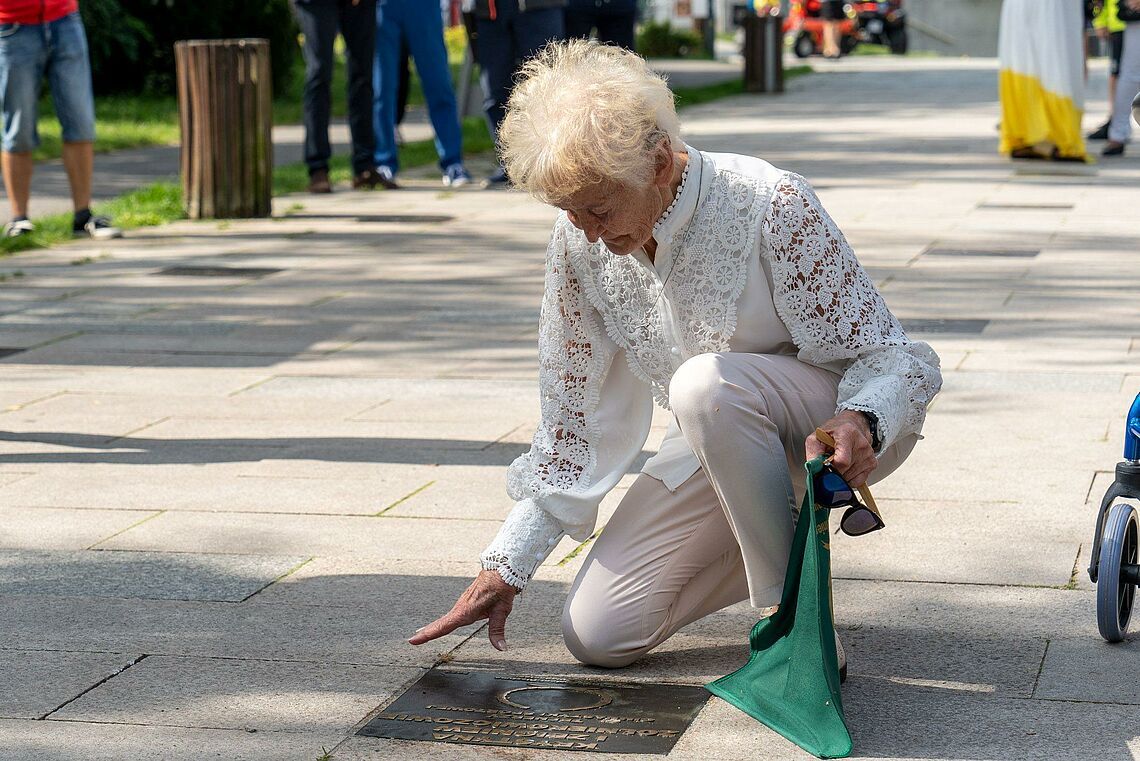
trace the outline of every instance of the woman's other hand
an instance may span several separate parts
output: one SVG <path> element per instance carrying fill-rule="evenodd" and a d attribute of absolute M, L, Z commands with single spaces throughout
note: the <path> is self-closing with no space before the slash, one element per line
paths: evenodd
<path fill-rule="evenodd" d="M 847 482 L 851 486 L 857 488 L 865 484 L 869 476 L 877 465 L 877 458 L 871 444 L 872 438 L 868 421 L 859 411 L 845 410 L 818 427 L 829 433 L 835 440 L 834 456 L 831 465 Z M 806 438 L 805 446 L 807 459 L 811 460 L 818 456 L 830 454 L 831 449 L 817 438 L 813 433 Z"/>
<path fill-rule="evenodd" d="M 408 641 L 411 645 L 419 645 L 448 634 L 460 627 L 485 619 L 489 619 L 489 638 L 492 646 L 501 651 L 508 649 L 505 638 L 505 622 L 513 606 L 516 590 L 504 581 L 497 571 L 483 570 L 456 602 L 448 613 L 417 631 Z"/>

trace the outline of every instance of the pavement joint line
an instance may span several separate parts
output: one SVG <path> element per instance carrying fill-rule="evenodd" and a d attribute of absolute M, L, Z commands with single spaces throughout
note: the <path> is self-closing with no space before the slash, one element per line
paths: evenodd
<path fill-rule="evenodd" d="M 345 419 L 348 422 L 376 422 L 374 421 L 360 420 L 360 416 L 364 415 L 373 410 L 388 404 L 394 400 L 390 398 L 375 404 L 370 405 L 362 410 L 354 413 Z"/>
<path fill-rule="evenodd" d="M 482 452 L 497 444 L 503 443 L 503 440 L 515 432 L 527 425 L 527 423 L 522 423 L 514 427 L 488 443 L 484 446 L 479 448 L 478 451 Z"/>
<path fill-rule="evenodd" d="M 1095 484 L 1097 477 L 1101 475 L 1111 475 L 1111 471 L 1100 470 L 1099 469 L 1093 471 L 1085 497 L 1084 504 L 1088 505 L 1092 497 L 1092 489 Z"/>
<path fill-rule="evenodd" d="M 346 349 L 358 343 L 362 342 L 365 338 L 353 338 L 342 344 L 333 348 L 327 350 L 314 352 L 302 352 L 298 354 L 301 356 L 307 355 L 318 356 L 330 356 Z"/>
<path fill-rule="evenodd" d="M 142 654 L 133 660 L 99 681 L 50 711 L 38 717 L 37 721 L 47 720 L 52 714 L 57 712 L 66 706 L 82 697 L 93 690 L 101 686 L 120 674 L 147 658 L 148 654 Z"/>
<path fill-rule="evenodd" d="M 271 375 L 226 394 L 227 398 L 231 398 L 264 384 L 276 378 L 285 376 Z"/>
<path fill-rule="evenodd" d="M 432 480 L 415 489 L 397 500 L 373 515 L 373 517 L 380 517 L 390 510 L 420 493 L 424 491 L 436 483 L 436 480 Z"/>
<path fill-rule="evenodd" d="M 275 584 L 290 576 L 300 569 L 314 560 L 316 556 L 310 556 L 267 583 L 238 602 L 243 603 L 254 597 Z"/>
<path fill-rule="evenodd" d="M 585 540 L 578 545 L 569 553 L 556 564 L 556 567 L 562 567 L 577 556 L 586 547 L 596 539 L 604 528 L 604 526 L 600 527 Z"/>
<path fill-rule="evenodd" d="M 111 540 L 118 536 L 151 520 L 158 517 L 166 512 L 165 510 L 159 510 L 108 536 L 98 540 L 84 549 L 87 550 L 99 550 L 98 545 Z"/>
<path fill-rule="evenodd" d="M 333 301 L 338 300 L 347 296 L 349 292 L 345 291 L 332 294 L 319 298 L 312 302 L 306 305 L 309 308 L 318 308 Z"/>
<path fill-rule="evenodd" d="M 158 425 L 171 419 L 171 416 L 166 416 L 120 435 L 108 439 L 103 442 L 105 444 L 112 444 L 115 442 L 120 441 L 140 432 L 152 427 Z"/>
<path fill-rule="evenodd" d="M 381 668 L 419 668 L 427 671 L 430 667 L 425 666 L 409 666 L 405 662 L 398 662 L 394 660 L 390 663 L 347 661 L 323 659 L 289 658 L 273 658 L 246 656 L 209 655 L 196 653 L 166 652 L 155 651 L 148 653 L 145 657 L 190 660 L 213 660 L 267 663 L 288 663 L 318 665 L 359 666 Z M 31 650 L 18 648 L 6 648 L 0 647 L 0 651 L 29 652 L 49 652 L 66 654 L 70 653 L 127 655 L 119 651 L 48 648 Z"/>
<path fill-rule="evenodd" d="M 1034 681 L 1032 688 L 1030 691 L 1029 699 L 1033 699 L 1035 696 L 1041 676 L 1043 672 L 1051 640 L 1047 638 L 1045 642 L 1045 646 Z"/>
<path fill-rule="evenodd" d="M 60 396 L 66 395 L 71 392 L 63 390 L 37 398 L 27 402 L 11 405 L 5 408 L 0 414 L 10 412 L 16 412 L 38 403 L 50 400 Z"/>
<path fill-rule="evenodd" d="M 1079 565 L 1083 547 L 1083 543 L 1078 545 L 1077 551 L 1069 580 L 1064 588 L 1068 590 L 1075 590 L 1077 587 L 1077 581 L 1080 570 Z"/>
<path fill-rule="evenodd" d="M 1048 589 L 1060 591 L 1085 592 L 1089 591 L 1072 588 L 1067 585 L 1028 584 L 1014 583 L 984 582 L 959 581 L 920 579 L 885 579 L 868 577 L 846 576 L 834 576 L 835 580 L 901 584 L 934 584 L 952 586 L 967 586 L 1001 588 L 1018 589 Z"/>
<path fill-rule="evenodd" d="M 245 734 L 253 733 L 262 734 L 295 735 L 310 734 L 313 730 L 306 729 L 274 729 L 244 728 L 229 726 L 217 726 L 194 724 L 149 723 L 92 719 L 47 718 L 46 721 L 75 724 L 87 724 L 138 727 L 149 727 L 239 732 Z M 342 731 L 341 728 L 327 730 L 331 731 Z"/>

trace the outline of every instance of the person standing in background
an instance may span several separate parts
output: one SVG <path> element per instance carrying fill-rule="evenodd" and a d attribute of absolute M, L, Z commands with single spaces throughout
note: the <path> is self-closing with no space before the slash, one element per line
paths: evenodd
<path fill-rule="evenodd" d="M 353 188 L 373 189 L 381 182 L 373 164 L 375 145 L 371 116 L 372 104 L 372 70 L 375 40 L 376 0 L 291 0 L 304 39 L 303 52 L 306 68 L 303 102 L 305 133 L 305 159 L 310 179 L 308 188 L 311 193 L 332 193 L 328 170 L 331 153 L 328 131 L 331 114 L 331 87 L 334 65 L 334 41 L 339 31 L 345 42 L 346 58 L 348 121 L 352 146 Z"/>
<path fill-rule="evenodd" d="M 823 56 L 828 59 L 837 59 L 841 57 L 840 36 L 840 23 L 845 17 L 845 3 L 840 0 L 820 0 L 820 16 L 824 23 L 823 30 Z"/>
<path fill-rule="evenodd" d="M 0 111 L 3 115 L 2 172 L 12 211 L 12 220 L 3 228 L 3 237 L 14 238 L 29 234 L 36 229 L 27 217 L 34 164 L 32 152 L 39 145 L 38 104 L 43 80 L 46 74 L 62 134 L 62 156 L 70 188 L 74 210 L 72 229 L 74 235 L 103 239 L 120 237 L 122 233 L 107 218 L 93 215 L 90 210 L 95 132 L 94 100 L 87 40 L 76 0 L 0 0 Z"/>
<path fill-rule="evenodd" d="M 1086 154 L 1080 127 L 1084 101 L 1083 10 L 1081 0 L 1003 0 L 999 32 L 999 93 L 1002 112 L 999 151 L 1017 159 L 1049 159 L 1065 161 L 1084 161 Z"/>
<path fill-rule="evenodd" d="M 1125 146 L 1130 140 L 1132 132 L 1132 114 L 1133 100 L 1140 91 L 1140 0 L 1120 0 L 1120 10 L 1125 13 L 1126 27 L 1123 33 L 1122 54 L 1108 134 L 1108 140 L 1101 154 L 1106 157 L 1122 156 L 1125 151 Z"/>
<path fill-rule="evenodd" d="M 475 55 L 481 70 L 481 81 L 485 95 L 484 108 L 489 130 L 498 150 L 498 130 L 504 117 L 515 74 L 522 62 L 534 56 L 548 41 L 565 39 L 564 9 L 567 0 L 464 0 L 463 10 L 474 15 L 477 40 Z M 501 165 L 482 183 L 485 188 L 509 185 L 508 175 Z"/>
<path fill-rule="evenodd" d="M 374 162 L 382 184 L 390 189 L 398 187 L 395 177 L 399 167 L 395 130 L 397 110 L 398 79 L 404 42 L 414 62 L 421 84 L 436 138 L 435 143 L 444 186 L 457 187 L 467 184 L 471 178 L 462 161 L 462 136 L 444 38 L 440 4 L 427 0 L 380 0 L 376 12 L 376 47 L 373 80 L 374 93 L 373 122 L 376 139 Z"/>
<path fill-rule="evenodd" d="M 633 51 L 635 46 L 635 38 L 634 31 L 637 13 L 637 0 L 569 0 L 565 13 L 566 35 L 568 39 L 577 38 L 589 38 L 592 31 L 596 29 L 598 42 L 617 45 Z"/>
<path fill-rule="evenodd" d="M 1121 62 L 1125 24 L 1117 16 L 1117 0 L 1105 0 L 1095 12 L 1092 23 L 1099 38 L 1108 41 L 1110 65 L 1108 84 L 1108 100 L 1110 109 L 1109 120 L 1087 136 L 1089 140 L 1104 140 L 1108 138 L 1108 132 Z"/>

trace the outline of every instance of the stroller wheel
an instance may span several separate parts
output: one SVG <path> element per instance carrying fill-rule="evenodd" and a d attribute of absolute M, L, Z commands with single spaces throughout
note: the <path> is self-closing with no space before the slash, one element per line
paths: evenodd
<path fill-rule="evenodd" d="M 1138 546 L 1138 525 L 1136 511 L 1129 503 L 1117 503 L 1112 507 L 1107 519 L 1099 565 L 1099 573 L 1097 583 L 1097 616 L 1099 632 L 1108 642 L 1119 642 L 1123 640 L 1127 629 L 1135 598 L 1137 580 Z"/>

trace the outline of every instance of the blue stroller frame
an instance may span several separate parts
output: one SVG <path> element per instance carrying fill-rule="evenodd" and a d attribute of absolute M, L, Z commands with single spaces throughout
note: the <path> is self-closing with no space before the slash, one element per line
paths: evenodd
<path fill-rule="evenodd" d="M 1140 394 L 1138 394 L 1127 415 L 1125 426 L 1124 461 L 1117 464 L 1115 479 L 1102 500 L 1097 520 L 1088 572 L 1091 580 L 1097 584 L 1097 617 L 1100 634 L 1109 642 L 1121 642 L 1125 637 L 1140 579 L 1140 540 L 1136 510 L 1131 504 L 1118 500 L 1122 498 L 1140 501 Z"/>

